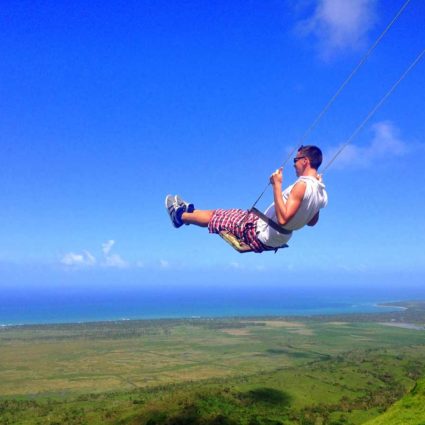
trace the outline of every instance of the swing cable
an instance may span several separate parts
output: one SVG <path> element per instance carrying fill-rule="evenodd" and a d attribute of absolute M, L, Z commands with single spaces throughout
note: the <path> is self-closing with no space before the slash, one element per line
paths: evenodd
<path fill-rule="evenodd" d="M 375 105 L 359 125 L 326 165 L 323 170 L 324 173 L 341 153 L 354 139 L 367 123 L 380 108 L 410 72 L 421 60 L 425 55 L 425 48 L 424 48 L 398 79 L 384 95 Z M 248 211 L 252 212 L 266 222 L 271 227 L 283 234 L 290 234 L 291 232 L 271 219 L 262 212 L 256 208 L 255 205 Z M 226 236 L 226 235 L 219 234 L 236 249 L 240 252 L 247 252 L 247 250 L 241 250 L 233 245 L 235 243 L 230 242 Z M 275 253 L 276 253 L 279 248 L 274 249 Z M 286 244 L 280 248 L 287 247 Z"/>
<path fill-rule="evenodd" d="M 387 26 L 382 32 L 357 64 L 349 75 L 343 82 L 335 93 L 326 104 L 299 140 L 296 146 L 298 146 L 302 145 L 310 134 L 316 127 L 326 113 L 346 86 L 351 80 L 381 41 L 385 35 L 394 24 L 407 7 L 411 0 L 406 0 L 405 2 Z M 271 184 L 269 181 L 265 188 L 254 203 L 249 211 L 253 210 L 268 188 Z M 298 148 L 294 147 L 289 154 L 281 166 L 284 167 Z"/>
<path fill-rule="evenodd" d="M 342 146 L 338 150 L 328 163 L 327 163 L 322 172 L 322 174 L 325 172 L 341 153 L 345 149 L 347 145 L 351 143 L 352 141 L 363 128 L 366 124 L 383 104 L 394 91 L 401 82 L 414 67 L 418 64 L 425 54 L 425 47 L 416 58 L 409 66 L 400 77 L 373 108 L 355 130 Z"/>
<path fill-rule="evenodd" d="M 324 168 L 322 174 L 326 171 L 341 153 L 353 140 L 366 124 L 384 103 L 402 81 L 417 64 L 418 64 L 425 54 L 425 47 L 399 78 L 385 94 L 376 104 L 350 136 L 342 145 Z M 263 220 L 268 223 L 268 225 L 281 233 L 286 234 L 291 233 L 282 226 L 281 226 L 256 208 L 254 203 L 254 206 L 249 211 L 255 214 Z"/>

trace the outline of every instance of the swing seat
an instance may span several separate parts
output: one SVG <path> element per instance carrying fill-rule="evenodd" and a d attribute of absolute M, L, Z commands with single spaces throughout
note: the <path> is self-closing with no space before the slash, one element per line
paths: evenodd
<path fill-rule="evenodd" d="M 247 244 L 239 239 L 233 234 L 228 231 L 224 230 L 219 232 L 219 235 L 231 246 L 237 251 L 240 253 L 252 252 L 253 251 L 251 247 Z"/>
<path fill-rule="evenodd" d="M 253 252 L 252 248 L 247 244 L 241 240 L 236 237 L 235 235 L 228 231 L 224 230 L 219 232 L 219 235 L 233 248 L 240 253 L 242 253 Z M 278 249 L 290 247 L 286 244 L 282 246 L 277 248 L 273 248 L 265 249 L 265 251 L 273 251 L 276 253 Z"/>

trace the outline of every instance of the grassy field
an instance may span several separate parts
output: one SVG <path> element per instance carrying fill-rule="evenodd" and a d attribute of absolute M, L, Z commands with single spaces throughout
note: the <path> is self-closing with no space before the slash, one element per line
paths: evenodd
<path fill-rule="evenodd" d="M 266 318 L 130 321 L 64 325 L 0 327 L 0 424 L 7 424 L 196 424 L 295 424 L 314 425 L 359 424 L 381 415 L 387 408 L 410 392 L 425 373 L 425 333 L 420 312 L 423 305 L 414 305 L 416 329 L 406 328 L 406 319 L 413 319 L 406 311 L 390 316 L 365 315 L 311 318 Z"/>

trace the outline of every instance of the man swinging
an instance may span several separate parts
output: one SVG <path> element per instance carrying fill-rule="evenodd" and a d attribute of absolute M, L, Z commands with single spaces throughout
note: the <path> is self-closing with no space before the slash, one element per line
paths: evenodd
<path fill-rule="evenodd" d="M 319 221 L 319 211 L 327 205 L 328 197 L 320 176 L 317 171 L 322 162 L 322 152 L 318 147 L 310 145 L 300 147 L 295 158 L 293 159 L 295 171 L 298 179 L 282 192 L 282 168 L 275 171 L 270 178 L 273 189 L 274 202 L 267 208 L 261 219 L 256 212 L 237 209 L 231 209 L 201 210 L 195 209 L 194 205 L 183 200 L 178 196 L 167 195 L 166 200 L 166 208 L 175 228 L 191 224 L 203 227 L 208 227 L 210 233 L 219 233 L 223 231 L 227 231 L 246 244 L 255 252 L 259 253 L 268 250 L 274 250 L 284 246 L 292 236 L 292 232 L 306 226 L 314 226 Z"/>

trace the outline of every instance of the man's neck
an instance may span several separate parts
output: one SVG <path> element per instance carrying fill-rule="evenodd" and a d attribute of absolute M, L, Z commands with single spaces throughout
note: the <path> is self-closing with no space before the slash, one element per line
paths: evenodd
<path fill-rule="evenodd" d="M 309 176 L 317 178 L 317 170 L 312 168 L 309 168 L 305 170 L 304 171 L 301 175 L 302 176 Z"/>

